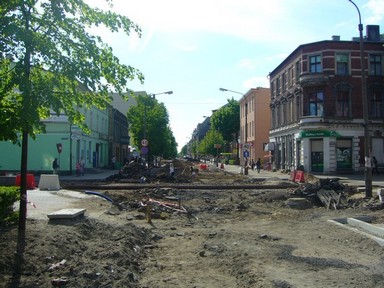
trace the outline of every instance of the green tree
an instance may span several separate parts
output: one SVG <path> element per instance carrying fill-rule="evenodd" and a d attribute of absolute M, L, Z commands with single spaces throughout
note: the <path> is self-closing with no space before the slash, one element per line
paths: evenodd
<path fill-rule="evenodd" d="M 187 144 L 183 146 L 179 154 L 181 157 L 188 155 L 188 146 Z"/>
<path fill-rule="evenodd" d="M 165 158 L 172 158 L 177 156 L 177 145 L 174 137 L 169 125 L 169 117 L 168 112 L 163 103 L 160 103 L 155 99 L 151 97 L 143 95 L 136 96 L 137 105 L 130 107 L 127 114 L 128 121 L 130 126 L 130 130 L 134 137 L 135 144 L 137 147 L 141 147 L 141 141 L 144 139 L 148 140 L 149 144 L 148 148 L 148 161 L 152 160 L 153 156 L 161 156 Z"/>
<path fill-rule="evenodd" d="M 222 147 L 224 146 L 224 140 L 222 134 L 218 131 L 214 129 L 211 126 L 211 128 L 207 133 L 203 139 L 199 142 L 198 148 L 199 154 L 204 155 L 212 155 L 217 156 L 218 152 L 220 151 L 214 146 L 219 145 Z"/>
<path fill-rule="evenodd" d="M 22 145 L 21 168 L 21 192 L 19 226 L 19 241 L 25 233 L 26 215 L 26 183 L 28 147 L 28 136 L 34 136 L 45 129 L 40 120 L 49 117 L 51 110 L 58 114 L 63 113 L 69 116 L 69 121 L 83 127 L 84 116 L 77 111 L 77 107 L 86 107 L 95 106 L 103 109 L 110 100 L 110 92 L 128 92 L 126 86 L 129 80 L 138 79 L 142 82 L 144 78 L 140 71 L 130 66 L 122 64 L 113 53 L 111 48 L 98 36 L 90 33 L 96 27 L 101 25 L 113 32 L 121 31 L 128 35 L 132 29 L 140 35 L 140 28 L 126 17 L 91 7 L 81 0 L 68 0 L 64 1 L 54 0 L 13 0 L 0 2 L 0 58 L 1 88 L 0 103 L 1 119 L 0 140 L 9 140 Z"/>
<path fill-rule="evenodd" d="M 225 142 L 230 143 L 234 141 L 237 143 L 237 148 L 239 145 L 238 140 L 239 136 L 240 124 L 240 109 L 239 102 L 233 99 L 228 99 L 228 103 L 213 113 L 210 120 L 211 122 L 211 127 L 221 133 Z M 238 160 L 240 155 L 237 155 Z"/>

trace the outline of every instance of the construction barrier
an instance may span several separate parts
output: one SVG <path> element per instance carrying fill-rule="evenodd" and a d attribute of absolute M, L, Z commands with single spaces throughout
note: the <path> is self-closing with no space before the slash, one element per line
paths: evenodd
<path fill-rule="evenodd" d="M 27 189 L 35 189 L 36 187 L 35 179 L 33 174 L 27 174 Z M 17 174 L 16 177 L 15 182 L 15 186 L 20 186 L 21 184 L 21 174 Z"/>
<path fill-rule="evenodd" d="M 304 173 L 303 171 L 296 171 L 295 180 L 295 182 L 299 183 L 303 183 L 305 182 Z"/>

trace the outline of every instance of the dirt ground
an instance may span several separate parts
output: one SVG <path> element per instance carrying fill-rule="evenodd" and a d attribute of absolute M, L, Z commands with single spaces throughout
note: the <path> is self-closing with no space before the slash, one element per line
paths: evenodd
<path fill-rule="evenodd" d="M 375 199 L 367 200 L 360 194 L 348 195 L 348 206 L 338 209 L 327 209 L 320 203 L 311 203 L 302 210 L 288 204 L 290 198 L 298 198 L 293 192 L 296 188 L 270 189 L 235 189 L 236 184 L 249 183 L 249 178 L 217 171 L 199 173 L 192 185 L 202 183 L 232 186 L 227 190 L 219 189 L 188 189 L 166 188 L 147 189 L 140 186 L 131 190 L 100 190 L 103 194 L 113 199 L 115 205 L 100 197 L 79 200 L 75 207 L 87 208 L 86 217 L 76 220 L 56 221 L 28 220 L 23 270 L 21 278 L 13 277 L 17 232 L 17 227 L 0 228 L 0 287 L 145 287 L 149 288 L 164 287 L 194 287 L 198 288 L 225 287 L 271 287 L 286 288 L 306 287 L 310 288 L 323 287 L 384 287 L 384 249 L 367 237 L 329 222 L 330 219 L 368 215 L 373 217 L 375 223 L 384 223 L 383 211 Z M 142 207 L 148 196 L 152 199 L 151 224 L 146 217 L 146 207 Z M 280 184 L 274 181 L 263 184 Z"/>

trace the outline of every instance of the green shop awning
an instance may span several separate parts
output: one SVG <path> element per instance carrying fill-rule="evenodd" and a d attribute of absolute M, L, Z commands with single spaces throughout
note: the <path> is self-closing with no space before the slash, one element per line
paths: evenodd
<path fill-rule="evenodd" d="M 307 130 L 305 131 L 301 131 L 299 137 L 301 138 L 320 137 L 340 137 L 341 135 L 335 131 L 323 130 Z"/>

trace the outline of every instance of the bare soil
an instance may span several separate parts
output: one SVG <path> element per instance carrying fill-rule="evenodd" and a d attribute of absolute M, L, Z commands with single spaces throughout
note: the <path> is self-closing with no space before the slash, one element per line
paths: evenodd
<path fill-rule="evenodd" d="M 21 276 L 14 275 L 17 227 L 2 227 L 0 231 L 0 287 L 7 287 L 172 287 L 276 287 L 283 288 L 306 287 L 310 288 L 323 287 L 384 287 L 384 250 L 374 241 L 363 235 L 330 223 L 330 219 L 368 215 L 373 217 L 375 223 L 384 223 L 383 212 L 375 199 L 366 200 L 361 194 L 348 195 L 348 206 L 342 209 L 327 209 L 320 203 L 310 203 L 306 209 L 297 209 L 287 204 L 287 200 L 295 196 L 292 189 L 233 189 L 236 184 L 250 182 L 245 176 L 206 171 L 199 174 L 193 183 L 227 184 L 232 189 L 212 190 L 166 188 L 146 189 L 141 186 L 133 190 L 117 190 L 99 191 L 114 200 L 115 205 L 100 197 L 90 199 L 79 199 L 75 206 L 87 209 L 86 216 L 82 219 L 53 221 L 28 220 L 27 225 L 25 250 Z M 147 220 L 145 203 L 149 196 L 153 200 L 151 208 L 151 223 Z M 181 203 L 174 201 L 180 197 Z"/>

